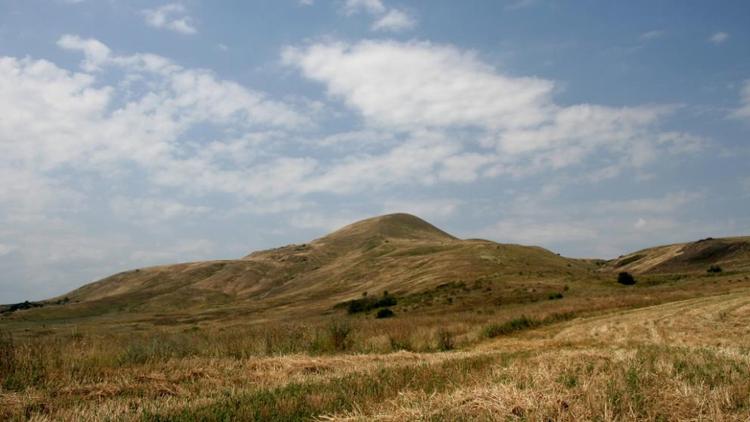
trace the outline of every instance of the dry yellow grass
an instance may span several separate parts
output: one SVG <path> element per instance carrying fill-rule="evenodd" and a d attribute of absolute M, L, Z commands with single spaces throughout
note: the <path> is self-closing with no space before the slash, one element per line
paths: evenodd
<path fill-rule="evenodd" d="M 47 384 L 0 393 L 0 407 L 6 419 L 55 420 L 166 420 L 221 419 L 230 408 L 236 419 L 255 419 L 258 399 L 272 410 L 264 415 L 277 419 L 373 420 L 746 420 L 750 417 L 750 364 L 748 327 L 750 323 L 750 288 L 738 288 L 726 293 L 568 321 L 477 343 L 466 343 L 463 350 L 439 353 L 394 352 L 322 355 L 296 354 L 266 357 L 187 357 L 118 365 L 102 363 L 97 366 L 90 359 L 103 358 L 103 350 L 88 351 L 92 345 L 81 344 L 65 352 L 78 350 L 81 361 L 70 355 Z M 92 372 L 82 378 L 75 370 Z M 428 338 L 433 328 L 419 334 Z"/>

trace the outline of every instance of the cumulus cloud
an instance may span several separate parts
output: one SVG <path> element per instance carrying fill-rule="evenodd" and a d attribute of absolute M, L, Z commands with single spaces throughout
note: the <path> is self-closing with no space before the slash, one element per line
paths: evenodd
<path fill-rule="evenodd" d="M 165 29 L 188 35 L 198 33 L 194 25 L 191 17 L 187 14 L 187 10 L 183 5 L 176 3 L 171 3 L 160 7 L 152 9 L 144 9 L 142 12 L 144 16 L 146 23 L 154 28 Z"/>
<path fill-rule="evenodd" d="M 365 41 L 357 44 L 331 43 L 316 44 L 303 48 L 286 48 L 282 57 L 287 64 L 298 67 L 306 77 L 324 83 L 331 97 L 341 98 L 372 123 L 395 128 L 467 126 L 503 127 L 524 126 L 542 121 L 548 97 L 555 84 L 536 78 L 512 77 L 499 74 L 478 59 L 474 53 L 461 51 L 451 46 L 435 45 L 425 42 Z"/>
<path fill-rule="evenodd" d="M 330 97 L 341 100 L 362 115 L 369 125 L 394 131 L 447 130 L 476 130 L 481 135 L 484 152 L 464 153 L 457 150 L 443 159 L 470 170 L 466 173 L 451 172 L 456 180 L 473 181 L 479 168 L 484 167 L 483 174 L 490 176 L 505 173 L 520 175 L 572 166 L 587 157 L 607 150 L 618 156 L 619 164 L 608 168 L 615 170 L 629 166 L 640 167 L 650 163 L 659 152 L 684 152 L 697 147 L 702 140 L 682 133 L 661 133 L 656 128 L 657 124 L 676 108 L 668 105 L 656 106 L 614 107 L 587 104 L 560 106 L 554 100 L 555 82 L 543 79 L 508 75 L 483 62 L 475 53 L 460 50 L 452 46 L 422 42 L 365 41 L 355 44 L 329 42 L 286 48 L 283 53 L 284 62 L 299 69 L 305 77 L 324 84 Z"/>

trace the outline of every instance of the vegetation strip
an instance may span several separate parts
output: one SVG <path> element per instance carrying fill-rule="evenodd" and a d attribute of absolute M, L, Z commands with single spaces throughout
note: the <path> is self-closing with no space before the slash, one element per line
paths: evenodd
<path fill-rule="evenodd" d="M 231 420 L 258 421 L 266 420 L 289 421 L 308 419 L 318 415 L 339 411 L 350 410 L 389 399 L 406 390 L 415 390 L 427 393 L 441 392 L 459 385 L 466 385 L 473 378 L 498 360 L 498 355 L 483 355 L 475 357 L 462 358 L 436 364 L 422 364 L 391 368 L 383 368 L 372 373 L 354 373 L 322 382 L 292 383 L 282 387 L 233 396 L 209 405 L 196 408 L 188 408 L 176 413 L 144 415 L 143 421 L 208 421 Z"/>

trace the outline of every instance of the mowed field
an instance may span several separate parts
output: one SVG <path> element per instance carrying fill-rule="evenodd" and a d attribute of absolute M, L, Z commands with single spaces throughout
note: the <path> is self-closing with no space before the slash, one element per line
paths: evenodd
<path fill-rule="evenodd" d="M 4 363 L 5 376 L 17 377 L 0 395 L 3 420 L 466 420 L 748 420 L 750 413 L 750 289 L 744 278 L 716 280 L 717 294 L 626 310 L 602 311 L 595 315 L 561 318 L 526 317 L 527 325 L 499 315 L 452 323 L 439 317 L 350 322 L 331 321 L 255 332 L 247 328 L 202 333 L 174 331 L 154 333 L 131 339 L 95 332 L 50 335 L 43 340 L 16 340 L 14 372 Z M 9 340 L 5 335 L 3 350 L 7 357 Z"/>

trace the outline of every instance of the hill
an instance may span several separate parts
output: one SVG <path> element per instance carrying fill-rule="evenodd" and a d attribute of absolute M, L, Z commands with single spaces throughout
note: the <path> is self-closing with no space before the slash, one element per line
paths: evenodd
<path fill-rule="evenodd" d="M 750 269 L 750 237 L 732 237 L 728 238 L 707 238 L 693 242 L 673 244 L 645 249 L 628 254 L 609 262 L 606 267 L 608 270 L 625 271 L 641 274 L 685 273 L 694 272 L 705 272 L 711 265 L 717 265 L 726 270 L 744 271 Z"/>
<path fill-rule="evenodd" d="M 296 314 L 320 315 L 333 309 L 335 305 L 370 294 L 379 295 L 386 291 L 413 303 L 414 307 L 426 307 L 437 298 L 448 298 L 454 290 L 463 292 L 465 304 L 526 301 L 544 298 L 576 279 L 589 278 L 595 267 L 583 261 L 565 258 L 542 248 L 498 243 L 485 240 L 461 240 L 412 215 L 391 214 L 356 222 L 307 244 L 296 244 L 252 253 L 240 259 L 186 263 L 137 269 L 119 273 L 79 288 L 47 303 L 66 301 L 65 305 L 32 310 L 26 313 L 54 317 L 66 315 L 85 316 L 119 313 L 144 315 L 156 313 L 188 321 L 251 314 L 265 318 L 272 314 Z"/>

